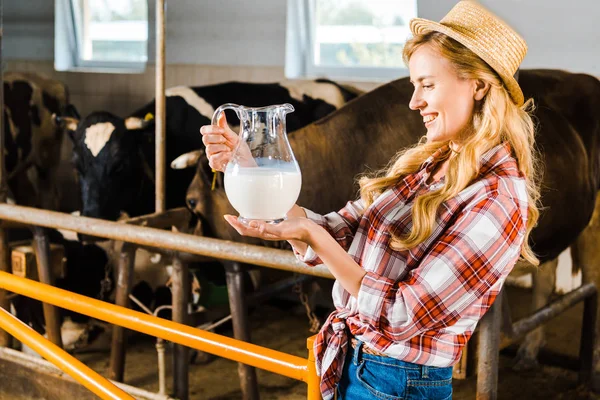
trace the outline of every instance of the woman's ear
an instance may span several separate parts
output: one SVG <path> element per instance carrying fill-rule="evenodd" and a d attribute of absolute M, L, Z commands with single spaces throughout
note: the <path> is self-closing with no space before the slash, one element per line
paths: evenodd
<path fill-rule="evenodd" d="M 490 84 L 489 83 L 479 79 L 478 78 L 475 82 L 476 86 L 475 85 L 474 99 L 477 101 L 481 101 L 485 96 L 488 92 L 490 88 Z"/>

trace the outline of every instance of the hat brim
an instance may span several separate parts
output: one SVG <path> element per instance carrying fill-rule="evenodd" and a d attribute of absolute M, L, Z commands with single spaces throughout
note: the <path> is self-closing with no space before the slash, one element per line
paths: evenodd
<path fill-rule="evenodd" d="M 476 40 L 468 36 L 463 34 L 458 31 L 440 23 L 421 18 L 415 18 L 410 21 L 410 28 L 413 35 L 422 34 L 434 31 L 442 33 L 454 39 L 475 53 L 489 65 L 501 78 L 514 103 L 519 106 L 523 105 L 524 101 L 524 95 L 516 79 L 510 74 L 505 71 L 503 67 L 490 58 L 486 52 Z"/>

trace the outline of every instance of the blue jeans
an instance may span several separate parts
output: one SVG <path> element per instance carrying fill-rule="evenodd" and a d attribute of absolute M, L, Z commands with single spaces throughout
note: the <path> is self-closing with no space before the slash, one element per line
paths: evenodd
<path fill-rule="evenodd" d="M 342 377 L 338 385 L 337 400 L 359 400 L 372 399 L 395 400 L 452 400 L 452 366 L 443 368 L 420 365 L 402 361 L 390 357 L 376 356 L 362 352 L 363 343 L 359 341 L 359 345 L 355 349 L 350 346 L 345 361 Z"/>

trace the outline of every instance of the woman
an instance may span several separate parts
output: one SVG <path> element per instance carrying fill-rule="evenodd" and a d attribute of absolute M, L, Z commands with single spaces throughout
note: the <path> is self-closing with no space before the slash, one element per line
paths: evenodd
<path fill-rule="evenodd" d="M 427 132 L 424 142 L 400 152 L 387 169 L 376 176 L 360 178 L 360 199 L 348 203 L 342 210 L 322 216 L 295 205 L 285 221 L 276 225 L 253 222 L 248 226 L 241 225 L 233 215 L 224 217 L 241 234 L 271 240 L 289 240 L 299 258 L 309 265 L 325 264 L 336 278 L 333 294 L 335 308 L 315 340 L 315 354 L 323 398 L 360 399 L 448 399 L 452 397 L 452 367 L 482 316 L 490 307 L 519 256 L 534 264 L 538 262 L 526 240 L 538 218 L 537 202 L 539 197 L 535 174 L 534 126 L 528 112 L 532 102 L 526 102 L 514 76 L 526 52 L 526 43 L 512 29 L 480 5 L 471 1 L 460 1 L 440 23 L 419 19 L 411 20 L 412 38 L 405 44 L 404 53 L 414 91 L 409 107 L 421 113 Z M 204 126 L 201 130 L 211 166 L 221 171 L 230 157 L 238 136 L 222 126 Z"/>

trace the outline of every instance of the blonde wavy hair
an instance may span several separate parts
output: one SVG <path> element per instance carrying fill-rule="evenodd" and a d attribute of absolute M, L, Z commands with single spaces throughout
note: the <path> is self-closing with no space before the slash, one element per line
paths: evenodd
<path fill-rule="evenodd" d="M 460 153 L 448 151 L 449 162 L 445 183 L 441 188 L 421 195 L 416 199 L 412 210 L 413 224 L 411 232 L 403 237 L 392 235 L 391 246 L 395 249 L 404 249 L 411 248 L 421 243 L 431 235 L 439 206 L 445 201 L 454 197 L 465 188 L 478 176 L 480 158 L 487 151 L 503 142 L 507 142 L 511 145 L 517 160 L 519 170 L 525 178 L 529 203 L 525 237 L 521 252 L 522 258 L 534 265 L 538 265 L 539 261 L 529 245 L 529 236 L 539 217 L 538 204 L 540 196 L 538 185 L 538 161 L 534 147 L 535 126 L 530 115 L 533 108 L 533 99 L 528 100 L 521 108 L 514 104 L 499 77 L 480 57 L 455 40 L 439 32 L 431 32 L 421 35 L 416 35 L 406 43 L 403 54 L 406 65 L 418 48 L 425 45 L 430 46 L 450 62 L 460 79 L 475 79 L 489 83 L 490 89 L 482 101 L 477 105 L 472 120 L 471 128 L 458 139 L 461 146 Z M 402 177 L 417 171 L 424 161 L 438 149 L 453 144 L 447 141 L 426 143 L 422 139 L 417 145 L 399 152 L 393 159 L 388 167 L 372 176 L 364 176 L 359 179 L 360 195 L 367 207 L 385 190 L 397 184 Z"/>

